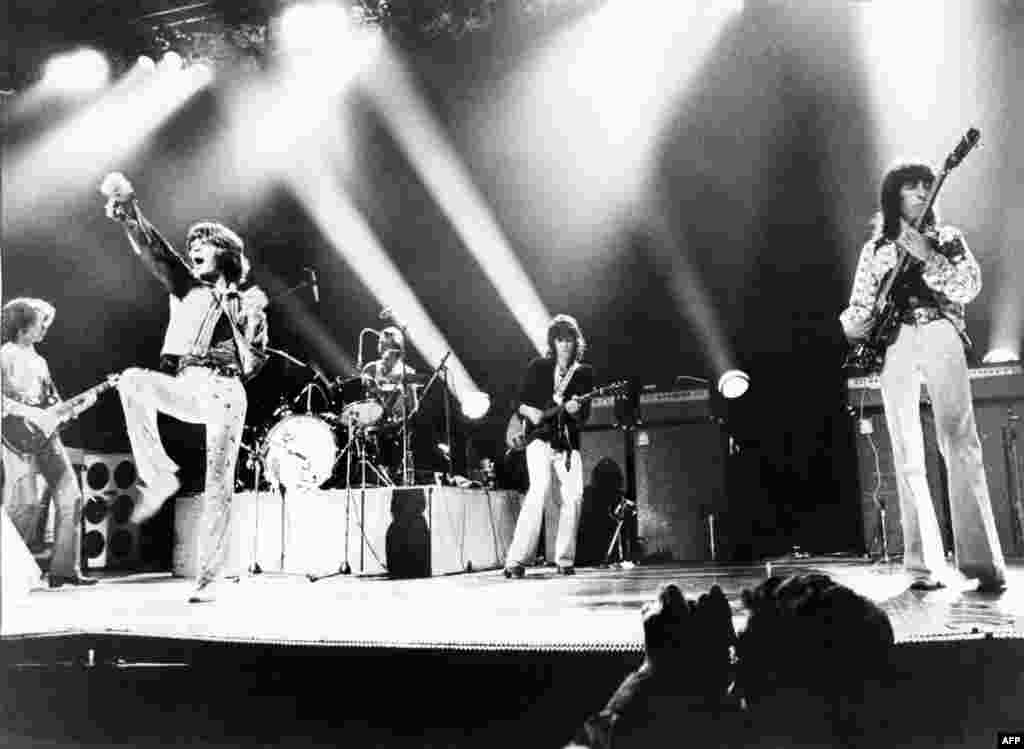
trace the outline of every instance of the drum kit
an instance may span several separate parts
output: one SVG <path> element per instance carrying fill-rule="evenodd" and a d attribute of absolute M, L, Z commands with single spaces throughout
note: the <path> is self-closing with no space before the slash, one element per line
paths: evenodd
<path fill-rule="evenodd" d="M 309 490 L 324 487 L 333 481 L 336 486 L 404 486 L 414 483 L 414 465 L 409 444 L 410 422 L 417 412 L 418 397 L 424 383 L 422 375 L 406 375 L 404 385 L 376 381 L 365 375 L 323 383 L 313 381 L 304 386 L 296 397 L 286 399 L 274 412 L 269 422 L 255 429 L 252 444 L 246 445 L 258 487 L 261 477 L 272 489 Z"/>

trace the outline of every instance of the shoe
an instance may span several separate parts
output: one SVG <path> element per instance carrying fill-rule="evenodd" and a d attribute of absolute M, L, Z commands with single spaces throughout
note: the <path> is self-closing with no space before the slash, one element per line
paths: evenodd
<path fill-rule="evenodd" d="M 980 579 L 975 591 L 981 593 L 999 593 L 1004 591 L 1007 586 L 1005 578 L 993 578 L 989 579 Z"/>
<path fill-rule="evenodd" d="M 944 582 L 931 578 L 924 578 L 913 581 L 909 587 L 911 590 L 920 591 L 933 591 L 945 588 L 946 586 Z"/>
<path fill-rule="evenodd" d="M 180 487 L 180 482 L 175 474 L 168 474 L 153 482 L 153 486 L 139 485 L 139 491 L 140 499 L 133 510 L 130 522 L 136 524 L 141 524 L 149 519 L 158 512 L 166 500 L 178 491 Z"/>
<path fill-rule="evenodd" d="M 90 586 L 98 583 L 98 579 L 89 577 L 79 574 L 73 576 L 55 575 L 52 574 L 48 576 L 48 584 L 50 588 L 58 588 L 66 584 L 77 586 Z"/>
<path fill-rule="evenodd" d="M 522 565 L 517 564 L 504 568 L 504 577 L 507 579 L 515 578 L 520 579 L 524 578 L 525 574 L 525 569 Z"/>
<path fill-rule="evenodd" d="M 188 600 L 189 603 L 206 603 L 216 601 L 216 596 L 213 587 L 213 580 L 207 580 L 198 582 Z"/>
<path fill-rule="evenodd" d="M 558 569 L 559 574 L 567 576 L 571 576 L 576 574 L 575 567 L 572 565 L 567 565 L 565 566 L 559 566 Z"/>

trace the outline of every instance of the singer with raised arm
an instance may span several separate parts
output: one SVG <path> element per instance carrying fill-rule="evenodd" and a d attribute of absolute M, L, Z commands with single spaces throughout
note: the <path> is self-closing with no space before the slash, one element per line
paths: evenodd
<path fill-rule="evenodd" d="M 540 535 L 545 500 L 553 483 L 557 484 L 561 506 L 555 545 L 555 561 L 560 573 L 570 575 L 575 573 L 576 540 L 583 494 L 582 460 L 580 450 L 580 431 L 589 416 L 590 404 L 575 397 L 591 391 L 594 377 L 592 367 L 582 361 L 587 345 L 576 318 L 560 313 L 550 323 L 547 333 L 548 348 L 545 356 L 530 361 L 520 388 L 518 414 L 533 427 L 530 440 L 526 446 L 526 457 L 529 486 L 520 511 L 511 545 L 506 556 L 504 574 L 506 578 L 523 578 L 526 567 L 535 557 Z M 545 423 L 544 413 L 553 404 L 560 407 L 554 417 Z"/>
<path fill-rule="evenodd" d="M 62 402 L 46 361 L 36 350 L 36 345 L 43 341 L 55 316 L 55 308 L 43 299 L 17 298 L 5 303 L 2 312 L 2 346 L 0 350 L 0 369 L 2 373 L 3 457 L 3 506 L 23 539 L 30 545 L 38 535 L 42 509 L 33 478 L 40 474 L 50 489 L 55 509 L 54 550 L 48 573 L 49 586 L 95 584 L 96 580 L 83 575 L 81 569 L 81 520 L 83 496 L 72 465 L 57 430 L 58 420 L 51 407 Z M 43 435 L 50 435 L 37 451 L 27 452 L 16 450 L 10 433 L 18 419 L 24 419 Z"/>
<path fill-rule="evenodd" d="M 183 258 L 140 212 L 132 187 L 123 176 L 114 172 L 105 179 L 100 190 L 107 197 L 106 214 L 123 225 L 133 251 L 169 293 L 170 315 L 161 353 L 161 371 L 132 368 L 123 373 L 118 386 L 140 483 L 141 500 L 132 519 L 140 523 L 152 516 L 179 487 L 178 468 L 163 448 L 157 426 L 158 411 L 189 423 L 206 425 L 205 534 L 200 543 L 200 570 L 189 602 L 213 600 L 211 584 L 219 577 L 226 555 L 235 470 L 248 400 L 242 382 L 256 374 L 265 361 L 268 335 L 265 310 L 268 300 L 261 288 L 248 283 L 249 268 L 242 239 L 228 227 L 210 220 L 192 224 L 187 233 Z"/>
<path fill-rule="evenodd" d="M 875 233 L 861 250 L 848 307 L 839 315 L 843 331 L 852 344 L 867 339 L 886 300 L 877 298 L 893 273 L 900 269 L 888 289 L 896 320 L 894 341 L 885 349 L 880 381 L 885 415 L 892 445 L 904 542 L 904 566 L 913 578 L 911 588 L 930 591 L 944 586 L 945 554 L 927 479 L 920 407 L 921 381 L 927 386 L 934 413 L 938 444 L 947 468 L 956 565 L 967 578 L 977 578 L 981 591 L 997 591 L 1005 588 L 1005 564 L 994 521 L 974 413 L 965 352 L 966 339 L 965 306 L 977 296 L 982 284 L 979 266 L 960 229 L 939 223 L 932 207 L 937 178 L 930 167 L 922 163 L 898 163 L 882 179 Z"/>

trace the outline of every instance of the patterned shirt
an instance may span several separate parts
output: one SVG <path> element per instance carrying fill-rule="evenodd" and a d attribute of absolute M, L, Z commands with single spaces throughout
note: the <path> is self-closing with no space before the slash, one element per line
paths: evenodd
<path fill-rule="evenodd" d="M 935 251 L 925 263 L 911 257 L 911 263 L 920 267 L 922 279 L 927 287 L 933 291 L 939 314 L 922 311 L 914 314 L 917 324 L 923 324 L 938 319 L 949 319 L 961 335 L 966 333 L 965 305 L 974 299 L 981 290 L 982 284 L 980 269 L 961 232 L 953 226 L 942 226 L 923 232 Z M 873 318 L 879 305 L 885 301 L 877 299 L 880 287 L 888 274 L 899 262 L 904 251 L 896 241 L 886 240 L 876 246 L 876 239 L 871 239 L 862 247 L 858 263 L 849 304 L 840 315 L 840 322 L 847 333 Z"/>

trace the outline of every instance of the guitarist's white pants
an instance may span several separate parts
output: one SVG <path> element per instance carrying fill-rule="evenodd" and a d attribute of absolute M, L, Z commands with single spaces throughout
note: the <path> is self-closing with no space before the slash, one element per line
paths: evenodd
<path fill-rule="evenodd" d="M 164 450 L 158 431 L 157 414 L 163 412 L 179 420 L 206 426 L 206 469 L 203 520 L 204 532 L 200 541 L 200 562 L 199 583 L 213 580 L 220 572 L 226 557 L 235 471 L 247 406 L 245 390 L 238 378 L 221 376 L 211 370 L 199 367 L 188 367 L 175 377 L 159 372 L 134 368 L 124 371 L 118 385 L 139 478 L 149 487 L 165 484 L 178 467 Z"/>
<path fill-rule="evenodd" d="M 535 557 L 539 540 L 545 501 L 551 491 L 557 487 L 561 501 L 561 507 L 555 545 L 555 561 L 559 567 L 574 566 L 577 533 L 583 494 L 582 460 L 579 450 L 572 451 L 570 465 L 566 467 L 566 453 L 554 451 L 549 443 L 536 438 L 526 448 L 526 457 L 529 479 L 529 488 L 520 511 L 511 545 L 506 558 L 506 568 L 515 564 L 529 566 Z"/>
<path fill-rule="evenodd" d="M 972 402 L 968 370 L 961 340 L 951 322 L 941 320 L 918 326 L 902 324 L 897 340 L 889 347 L 880 379 L 884 408 L 892 443 L 904 544 L 904 566 L 915 576 L 940 575 L 945 568 L 944 548 L 928 484 L 920 407 L 920 389 L 923 381 L 932 403 L 938 445 L 946 464 L 956 564 L 966 576 L 992 580 L 1005 578 L 1005 564 L 995 525 Z"/>

